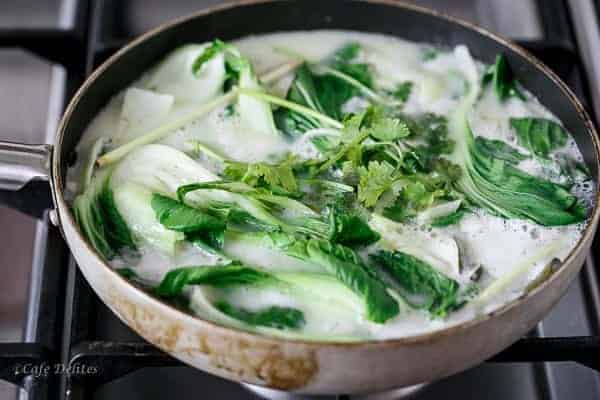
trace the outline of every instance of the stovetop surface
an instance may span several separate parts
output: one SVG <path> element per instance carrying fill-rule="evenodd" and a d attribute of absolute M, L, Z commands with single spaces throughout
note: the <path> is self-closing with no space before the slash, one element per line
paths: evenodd
<path fill-rule="evenodd" d="M 432 384 L 412 398 L 425 400 L 460 396 L 464 399 L 587 399 L 600 398 L 600 375 L 581 365 L 566 363 L 488 363 Z M 53 133 L 62 108 L 73 88 L 68 75 L 62 67 L 50 64 L 21 50 L 0 49 L 0 100 L 0 139 L 52 143 Z M 0 207 L 0 217 L 3 227 L 0 231 L 0 330 L 0 342 L 34 341 L 44 336 L 47 340 L 52 334 L 36 332 L 30 320 L 26 325 L 31 275 L 36 276 L 36 267 L 54 265 L 43 257 L 66 261 L 66 256 L 57 249 L 47 256 L 47 241 L 61 242 L 48 224 Z M 542 42 L 559 39 L 573 42 L 571 29 L 548 13 L 546 6 L 553 2 L 553 10 L 568 10 L 562 1 L 508 0 L 467 0 L 443 1 L 427 0 L 414 3 L 430 6 L 463 17 L 513 39 Z M 160 399 L 172 397 L 180 399 L 250 399 L 258 397 L 241 386 L 187 367 L 154 367 L 142 369 L 106 384 L 88 395 L 96 399 Z M 120 41 L 132 37 L 169 19 L 221 2 L 217 0 L 114 0 L 103 2 L 103 24 L 99 36 L 106 42 Z M 590 306 L 589 289 L 590 272 L 583 272 L 561 301 L 532 334 L 546 336 L 571 336 L 597 334 L 599 310 Z M 0 4 L 0 28 L 69 26 L 73 21 L 77 0 L 3 0 Z M 72 336 L 85 336 L 89 340 L 135 341 L 142 340 L 92 296 L 91 323 L 75 332 Z M 567 63 L 575 61 L 566 60 L 564 79 L 578 92 L 585 88 Z M 18 392 L 14 386 L 0 381 L 0 400 L 13 399 Z M 71 264 L 67 279 L 74 279 L 85 291 L 89 290 Z M 27 398 L 25 391 L 20 391 L 21 399 Z M 558 60 L 558 67 L 563 68 L 563 60 Z M 594 267 L 590 261 L 586 266 L 588 270 Z M 77 307 L 88 307 L 86 303 Z"/>

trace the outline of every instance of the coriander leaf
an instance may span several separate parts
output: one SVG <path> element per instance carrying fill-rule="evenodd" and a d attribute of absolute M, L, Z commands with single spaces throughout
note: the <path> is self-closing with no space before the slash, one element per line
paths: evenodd
<path fill-rule="evenodd" d="M 358 188 L 358 200 L 367 207 L 371 207 L 375 205 L 383 193 L 389 189 L 394 181 L 394 175 L 395 169 L 387 162 L 370 161 L 367 167 L 362 166 L 358 168 L 358 173 L 360 177 Z"/>
<path fill-rule="evenodd" d="M 516 131 L 519 144 L 529 150 L 537 156 L 544 158 L 548 158 L 549 153 L 565 145 L 567 140 L 568 135 L 566 131 L 557 123 L 547 119 L 537 118 L 510 118 L 510 124 Z"/>
<path fill-rule="evenodd" d="M 370 129 L 371 122 L 374 118 L 374 115 L 379 114 L 379 112 L 375 107 L 370 107 L 362 113 L 355 115 L 351 115 L 344 120 L 344 126 L 341 137 L 341 143 L 338 147 L 318 168 L 313 175 L 324 172 L 346 156 L 351 151 L 360 151 L 359 147 L 360 143 L 370 135 Z"/>
<path fill-rule="evenodd" d="M 409 173 L 414 173 L 418 171 L 425 172 L 430 170 L 433 162 L 438 156 L 452 153 L 454 146 L 454 141 L 449 139 L 447 121 L 445 117 L 429 113 L 427 113 L 412 119 L 404 115 L 402 119 L 409 127 L 413 139 L 418 143 L 422 143 L 415 146 L 408 146 L 410 151 L 405 154 L 403 164 L 403 169 Z"/>
<path fill-rule="evenodd" d="M 190 285 L 207 285 L 219 288 L 240 285 L 253 285 L 267 283 L 275 279 L 271 274 L 264 272 L 238 264 L 232 264 L 224 266 L 194 266 L 177 268 L 169 271 L 155 290 L 156 294 L 161 297 L 175 297 L 181 294 L 185 286 Z"/>
<path fill-rule="evenodd" d="M 465 211 L 461 209 L 445 216 L 440 217 L 436 218 L 429 224 L 433 227 L 444 227 L 448 226 L 453 225 L 459 222 L 465 214 Z"/>
<path fill-rule="evenodd" d="M 225 314 L 235 319 L 242 321 L 251 326 L 263 326 L 282 330 L 285 329 L 300 329 L 305 323 L 304 314 L 300 310 L 288 307 L 273 306 L 255 311 L 242 308 L 235 307 L 225 301 L 220 301 L 215 304 L 215 307 Z"/>
<path fill-rule="evenodd" d="M 496 58 L 494 65 L 489 66 L 483 77 L 482 82 L 484 85 L 492 81 L 496 94 L 502 103 L 511 97 L 516 97 L 524 101 L 526 98 L 518 86 L 518 82 L 514 77 L 513 73 L 504 55 L 500 53 Z"/>
<path fill-rule="evenodd" d="M 293 169 L 294 158 L 289 158 L 278 164 L 269 164 L 265 162 L 251 163 L 245 163 L 230 161 L 226 161 L 226 166 L 224 172 L 225 177 L 232 180 L 237 180 L 254 187 L 265 187 L 274 190 L 280 188 L 289 193 L 293 193 L 298 191 L 298 186 Z"/>
<path fill-rule="evenodd" d="M 490 157 L 493 157 L 507 161 L 507 162 L 516 164 L 530 157 L 521 153 L 515 148 L 500 140 L 488 139 L 481 137 L 475 137 L 475 146 L 477 147 L 477 151 Z"/>
<path fill-rule="evenodd" d="M 405 291 L 412 295 L 424 296 L 426 301 L 421 304 L 410 302 L 414 305 L 425 308 L 435 317 L 443 317 L 458 305 L 458 292 L 459 286 L 457 282 L 445 276 L 423 261 L 417 258 L 402 252 L 398 251 L 391 252 L 387 251 L 378 251 L 377 253 L 370 255 L 371 259 L 383 266 Z"/>
<path fill-rule="evenodd" d="M 417 215 L 421 211 L 432 206 L 437 199 L 445 196 L 448 194 L 445 190 L 434 187 L 428 187 L 421 181 L 408 181 L 399 193 L 393 205 L 384 209 L 383 213 L 386 217 L 398 222 L 402 222 Z"/>
<path fill-rule="evenodd" d="M 410 175 L 401 176 L 398 181 L 402 185 L 393 204 L 383 210 L 383 214 L 388 218 L 398 222 L 402 222 L 433 206 L 439 200 L 453 200 L 457 197 L 455 192 L 454 185 L 462 174 L 460 167 L 445 159 L 439 158 L 429 162 L 430 172 L 426 173 L 416 172 Z"/>
<path fill-rule="evenodd" d="M 411 132 L 407 124 L 396 118 L 383 117 L 373 123 L 369 129 L 370 135 L 371 136 L 381 141 L 394 141 L 409 136 Z"/>
<path fill-rule="evenodd" d="M 225 229 L 225 223 L 217 218 L 169 197 L 154 193 L 152 197 L 151 205 L 155 212 L 157 220 L 168 229 L 180 232 L 211 231 L 221 231 Z"/>
<path fill-rule="evenodd" d="M 339 138 L 335 137 L 323 135 L 324 136 L 315 136 L 310 140 L 320 153 L 325 154 L 334 150 L 340 143 Z"/>

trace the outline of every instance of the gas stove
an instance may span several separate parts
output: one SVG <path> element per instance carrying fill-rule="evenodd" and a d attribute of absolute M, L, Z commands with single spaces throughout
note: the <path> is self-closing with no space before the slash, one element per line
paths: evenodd
<path fill-rule="evenodd" d="M 36 204 L 12 204 L 30 216 L 0 207 L 0 244 L 0 399 L 145 399 L 173 398 L 184 399 L 293 399 L 306 397 L 233 383 L 186 366 L 148 344 L 117 319 L 98 299 L 85 282 L 60 235 Z M 0 138 L 31 143 L 52 143 L 60 113 L 77 88 L 94 68 L 131 38 L 164 21 L 221 2 L 216 0 L 45 0 L 4 0 L 0 6 L 0 126 Z M 600 273 L 594 261 L 600 249 L 596 243 L 581 273 L 566 295 L 545 320 L 529 335 L 484 364 L 440 381 L 382 393 L 357 396 L 338 395 L 320 398 L 387 400 L 405 398 L 424 400 L 459 396 L 464 399 L 600 399 Z M 463 17 L 517 41 L 541 59 L 564 79 L 596 117 L 600 119 L 600 58 L 600 38 L 595 4 L 590 0 L 456 0 L 451 2 L 427 0 L 417 3 Z"/>

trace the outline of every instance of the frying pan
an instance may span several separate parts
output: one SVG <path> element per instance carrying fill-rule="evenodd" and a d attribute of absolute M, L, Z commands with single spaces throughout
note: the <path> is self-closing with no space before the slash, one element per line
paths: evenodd
<path fill-rule="evenodd" d="M 53 199 L 53 220 L 59 227 L 83 274 L 98 295 L 118 317 L 149 342 L 191 366 L 229 379 L 272 388 L 314 394 L 373 392 L 434 380 L 474 366 L 510 345 L 535 326 L 561 297 L 580 269 L 591 244 L 599 216 L 597 197 L 588 227 L 559 270 L 537 288 L 495 311 L 464 323 L 431 333 L 396 339 L 355 343 L 310 342 L 275 338 L 235 330 L 183 313 L 133 286 L 110 268 L 84 239 L 76 224 L 64 195 L 67 164 L 82 133 L 91 120 L 107 101 L 170 51 L 184 43 L 209 41 L 217 37 L 228 41 L 246 35 L 278 31 L 324 29 L 345 29 L 388 34 L 412 41 L 433 43 L 447 47 L 466 43 L 475 58 L 491 64 L 497 53 L 504 53 L 520 82 L 563 122 L 576 141 L 593 175 L 598 183 L 599 143 L 590 119 L 569 88 L 550 70 L 521 48 L 506 40 L 466 22 L 422 8 L 385 0 L 303 0 L 248 0 L 208 9 L 165 24 L 133 41 L 101 65 L 85 82 L 69 104 L 58 129 L 55 146 L 33 146 L 0 142 L 0 184 L 3 189 L 17 190 L 32 179 L 42 178 L 50 185 Z"/>

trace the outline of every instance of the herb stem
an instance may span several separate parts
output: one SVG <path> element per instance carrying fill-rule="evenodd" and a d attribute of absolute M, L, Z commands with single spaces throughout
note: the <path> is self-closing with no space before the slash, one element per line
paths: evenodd
<path fill-rule="evenodd" d="M 217 107 L 227 104 L 232 101 L 237 97 L 239 90 L 233 87 L 229 92 L 218 97 L 207 103 L 202 104 L 195 110 L 179 119 L 167 123 L 156 128 L 105 154 L 98 158 L 97 163 L 100 166 L 110 165 L 118 161 L 137 147 L 155 142 L 164 138 L 177 129 L 207 114 Z M 272 83 L 291 72 L 303 63 L 300 61 L 293 61 L 284 64 L 266 73 L 261 77 L 261 81 L 265 83 Z M 336 121 L 337 124 L 341 125 Z"/>
<path fill-rule="evenodd" d="M 317 65 L 311 65 L 317 72 L 321 72 L 335 77 L 346 82 L 360 90 L 365 95 L 378 103 L 383 104 L 387 104 L 391 102 L 386 99 L 359 81 L 352 77 L 344 73 L 332 68 L 327 66 Z"/>
<path fill-rule="evenodd" d="M 283 64 L 267 72 L 260 77 L 260 81 L 266 84 L 271 84 L 278 80 L 282 77 L 292 72 L 300 66 L 305 61 L 301 60 L 294 60 Z"/>
<path fill-rule="evenodd" d="M 323 114 L 301 105 L 257 90 L 243 88 L 238 89 L 239 94 L 247 95 L 255 98 L 275 104 L 312 117 L 321 121 L 335 128 L 339 129 L 343 129 L 343 124 L 336 120 Z"/>
<path fill-rule="evenodd" d="M 332 166 L 345 155 L 348 150 L 349 149 L 361 142 L 368 137 L 370 133 L 369 131 L 365 131 L 357 136 L 354 140 L 343 146 L 342 149 L 337 152 L 334 156 L 330 158 L 316 170 L 316 172 L 311 175 L 311 178 L 325 171 Z"/>
<path fill-rule="evenodd" d="M 162 125 L 147 133 L 134 139 L 127 143 L 101 156 L 97 161 L 98 165 L 103 166 L 111 164 L 118 161 L 134 149 L 143 145 L 149 144 L 162 139 L 167 136 L 173 131 L 203 116 L 216 108 L 229 102 L 235 98 L 237 94 L 237 89 L 233 89 L 229 92 L 211 101 L 203 104 L 195 110 L 181 118 Z"/>
<path fill-rule="evenodd" d="M 219 154 L 205 145 L 199 141 L 195 140 L 188 143 L 188 144 L 194 152 L 199 153 L 203 153 L 208 156 L 220 162 L 224 162 L 226 159 L 225 157 Z"/>

